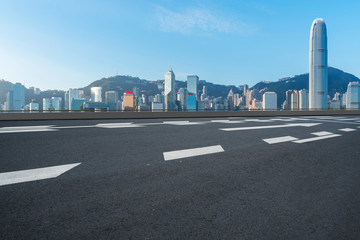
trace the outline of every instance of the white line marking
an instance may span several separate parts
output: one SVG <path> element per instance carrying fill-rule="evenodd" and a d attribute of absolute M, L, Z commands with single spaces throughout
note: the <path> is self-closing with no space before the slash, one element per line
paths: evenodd
<path fill-rule="evenodd" d="M 340 131 L 349 132 L 356 131 L 356 129 L 348 128 L 342 128 L 344 129 L 339 129 Z"/>
<path fill-rule="evenodd" d="M 50 128 L 54 125 L 46 125 L 44 126 L 28 126 L 10 127 L 4 127 L 0 128 L 0 133 L 14 133 L 31 132 L 36 132 L 53 131 L 59 131 L 55 129 Z"/>
<path fill-rule="evenodd" d="M 297 140 L 299 139 L 291 136 L 283 136 L 285 137 L 280 137 L 272 138 L 264 139 L 262 140 L 268 143 L 268 144 L 272 144 L 285 142 Z"/>
<path fill-rule="evenodd" d="M 338 137 L 342 135 L 339 134 L 331 134 L 333 135 L 328 135 L 316 137 L 304 139 L 294 141 L 292 142 L 299 143 L 305 143 L 315 141 L 321 140 L 329 138 Z"/>
<path fill-rule="evenodd" d="M 204 122 L 197 122 L 181 121 L 166 121 L 162 123 L 165 123 L 163 124 L 177 125 L 181 126 L 186 125 L 197 125 L 204 124 Z"/>
<path fill-rule="evenodd" d="M 166 161 L 178 159 L 191 157 L 196 156 L 211 154 L 215 153 L 224 152 L 224 150 L 221 145 L 217 145 L 213 146 L 205 147 L 189 149 L 175 151 L 165 152 L 163 154 L 165 162 Z"/>
<path fill-rule="evenodd" d="M 310 127 L 315 126 L 320 124 L 322 123 L 297 123 L 295 124 L 274 125 L 262 126 L 248 127 L 230 128 L 223 128 L 218 130 L 227 131 L 231 131 L 248 130 L 266 129 L 278 128 L 295 127 Z"/>
<path fill-rule="evenodd" d="M 90 125 L 86 126 L 60 126 L 54 127 L 52 128 L 59 129 L 69 129 L 84 128 L 92 128 L 97 126 L 95 125 Z"/>
<path fill-rule="evenodd" d="M 127 128 L 140 127 L 144 127 L 142 126 L 131 123 L 103 123 L 101 124 L 94 125 L 97 127 L 104 128 Z"/>
<path fill-rule="evenodd" d="M 310 133 L 317 136 L 322 136 L 329 135 L 333 134 L 333 133 L 325 131 L 320 131 L 322 132 L 318 132 Z"/>
<path fill-rule="evenodd" d="M 211 120 L 212 123 L 224 123 L 228 124 L 237 123 L 244 123 L 244 121 L 238 120 L 232 120 L 234 121 L 228 120 Z"/>
<path fill-rule="evenodd" d="M 53 178 L 57 177 L 75 167 L 81 164 L 82 163 L 77 163 L 73 164 L 69 164 L 50 167 L 41 168 L 26 170 L 17 171 L 2 173 L 0 173 L 0 186 L 12 184 L 39 180 Z"/>
<path fill-rule="evenodd" d="M 272 118 L 271 120 L 266 120 L 252 119 L 245 119 L 246 122 L 273 122 Z"/>

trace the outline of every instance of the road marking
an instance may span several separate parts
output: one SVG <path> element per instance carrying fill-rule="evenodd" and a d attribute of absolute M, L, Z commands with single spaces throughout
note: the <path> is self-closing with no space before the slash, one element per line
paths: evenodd
<path fill-rule="evenodd" d="M 96 127 L 105 128 L 127 128 L 140 127 L 144 127 L 139 125 L 134 124 L 131 122 L 129 123 L 104 123 L 95 125 Z"/>
<path fill-rule="evenodd" d="M 322 132 L 318 132 L 310 133 L 317 136 L 322 136 L 329 135 L 333 134 L 333 133 L 325 131 L 320 131 Z"/>
<path fill-rule="evenodd" d="M 204 124 L 204 122 L 197 122 L 181 121 L 164 121 L 163 124 L 178 125 L 197 125 Z"/>
<path fill-rule="evenodd" d="M 227 131 L 232 131 L 249 130 L 267 129 L 278 128 L 296 127 L 310 127 L 315 126 L 320 124 L 322 123 L 296 123 L 292 124 L 276 125 L 261 126 L 249 127 L 229 128 L 222 128 L 218 130 Z"/>
<path fill-rule="evenodd" d="M 292 142 L 299 143 L 305 143 L 315 141 L 331 138 L 336 137 L 342 136 L 339 134 L 330 134 L 332 135 L 328 135 L 316 137 L 304 139 L 294 141 Z"/>
<path fill-rule="evenodd" d="M 54 131 L 58 131 L 58 130 L 51 128 L 54 126 L 52 125 L 46 125 L 44 126 L 28 126 L 10 127 L 4 127 L 0 128 L 0 133 L 14 133 L 31 132 L 37 132 Z"/>
<path fill-rule="evenodd" d="M 252 119 L 245 119 L 246 122 L 273 122 L 272 118 L 271 120 L 266 120 Z"/>
<path fill-rule="evenodd" d="M 51 128 L 60 129 L 69 129 L 84 128 L 92 128 L 97 126 L 95 125 L 90 125 L 86 126 L 61 126 L 53 127 Z"/>
<path fill-rule="evenodd" d="M 44 179 L 55 178 L 75 167 L 81 164 L 82 163 L 77 163 L 73 164 L 69 164 L 50 167 L 41 168 L 26 170 L 17 171 L 2 173 L 0 173 L 0 186 L 18 183 L 20 183 L 32 181 L 42 180 Z"/>
<path fill-rule="evenodd" d="M 356 129 L 348 128 L 342 128 L 344 129 L 339 129 L 340 131 L 349 132 L 356 131 Z"/>
<path fill-rule="evenodd" d="M 196 156 L 205 155 L 222 152 L 224 152 L 224 150 L 221 145 L 217 145 L 213 146 L 205 147 L 189 149 L 175 151 L 165 152 L 163 154 L 165 162 L 166 161 L 184 158 L 192 157 Z"/>
<path fill-rule="evenodd" d="M 268 143 L 268 144 L 272 144 L 286 142 L 297 140 L 299 139 L 291 136 L 285 136 L 283 137 L 279 137 L 264 139 L 262 140 Z"/>
<path fill-rule="evenodd" d="M 229 124 L 236 123 L 244 123 L 244 121 L 238 120 L 211 120 L 212 123 L 225 123 Z"/>

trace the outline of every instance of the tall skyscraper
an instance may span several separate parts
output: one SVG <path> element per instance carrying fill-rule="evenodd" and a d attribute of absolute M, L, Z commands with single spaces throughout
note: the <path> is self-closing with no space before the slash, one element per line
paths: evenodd
<path fill-rule="evenodd" d="M 325 23 L 323 19 L 319 18 L 315 19 L 312 25 L 310 33 L 310 43 L 309 66 L 309 110 L 322 110 L 327 109 L 328 83 L 328 60 L 327 37 L 327 32 Z"/>
<path fill-rule="evenodd" d="M 263 95 L 262 109 L 265 110 L 277 110 L 277 94 L 274 92 L 265 92 Z"/>
<path fill-rule="evenodd" d="M 190 75 L 192 76 L 187 76 L 187 98 L 187 110 L 197 110 L 198 106 L 197 107 L 198 97 L 198 93 L 199 77 L 195 75 Z"/>
<path fill-rule="evenodd" d="M 91 101 L 94 102 L 102 102 L 102 87 L 92 87 L 91 90 Z"/>
<path fill-rule="evenodd" d="M 180 109 L 183 110 L 187 109 L 186 108 L 186 90 L 184 88 L 180 88 L 178 91 L 177 96 L 177 101 L 178 101 L 180 105 Z"/>
<path fill-rule="evenodd" d="M 229 109 L 232 110 L 233 110 L 234 106 L 234 94 L 231 88 L 227 96 L 227 98 L 229 106 Z"/>
<path fill-rule="evenodd" d="M 291 95 L 291 110 L 295 110 L 295 111 L 299 110 L 299 102 L 298 91 L 296 90 L 294 90 Z"/>
<path fill-rule="evenodd" d="M 175 102 L 176 101 L 175 94 L 175 75 L 171 68 L 165 75 L 165 110 L 168 111 L 173 111 L 177 109 Z"/>
<path fill-rule="evenodd" d="M 83 90 L 73 89 L 70 88 L 69 90 L 65 92 L 65 109 L 72 110 L 79 110 L 77 109 L 73 109 L 72 106 L 72 101 L 75 99 L 79 99 L 83 100 L 84 98 L 84 92 Z M 78 106 L 78 104 L 75 105 Z"/>

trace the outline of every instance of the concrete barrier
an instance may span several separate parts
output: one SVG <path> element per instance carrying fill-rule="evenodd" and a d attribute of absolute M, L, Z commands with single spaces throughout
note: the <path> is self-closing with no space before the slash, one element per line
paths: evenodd
<path fill-rule="evenodd" d="M 147 119 L 170 118 L 201 118 L 232 117 L 269 117 L 282 116 L 286 117 L 293 116 L 325 116 L 348 115 L 360 115 L 360 110 L 330 110 L 328 111 L 210 111 L 188 112 L 62 112 L 56 113 L 52 112 L 46 113 L 0 113 L 0 121 L 21 121 L 54 120 L 89 120 L 112 119 Z"/>

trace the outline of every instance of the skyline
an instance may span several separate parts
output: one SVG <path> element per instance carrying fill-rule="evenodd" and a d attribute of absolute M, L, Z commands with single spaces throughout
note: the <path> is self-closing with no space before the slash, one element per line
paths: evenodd
<path fill-rule="evenodd" d="M 5 1 L 0 4 L 4 12 L 0 17 L 0 26 L 3 36 L 0 40 L 0 50 L 2 54 L 0 61 L 0 78 L 14 83 L 18 82 L 43 89 L 63 89 L 81 87 L 103 77 L 118 75 L 129 75 L 150 80 L 162 79 L 167 68 L 171 67 L 175 69 L 177 80 L 186 80 L 186 76 L 195 74 L 209 82 L 228 85 L 238 85 L 246 83 L 252 86 L 259 81 L 275 81 L 283 77 L 288 77 L 308 72 L 309 29 L 313 20 L 321 16 L 327 22 L 329 39 L 329 66 L 336 67 L 360 77 L 360 71 L 357 57 L 360 53 L 356 40 L 360 34 L 352 29 L 359 29 L 360 18 L 356 13 L 356 6 L 360 3 L 353 1 L 349 4 L 338 4 L 331 2 L 319 1 L 310 5 L 310 1 L 292 4 L 276 1 L 269 5 L 264 1 L 248 1 L 219 3 L 212 1 L 188 1 L 180 3 L 173 1 L 153 1 L 149 3 L 145 1 L 115 3 L 110 1 L 104 3 L 97 1 L 69 3 L 71 1 L 53 2 L 38 1 L 31 4 L 24 1 Z"/>

